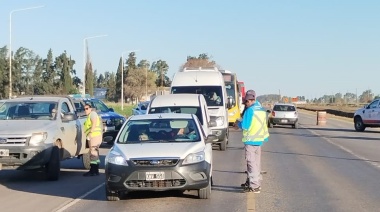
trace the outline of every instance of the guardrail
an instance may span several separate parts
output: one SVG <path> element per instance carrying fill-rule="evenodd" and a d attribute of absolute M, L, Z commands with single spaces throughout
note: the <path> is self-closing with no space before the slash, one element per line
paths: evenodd
<path fill-rule="evenodd" d="M 311 111 L 317 112 L 318 111 L 326 111 L 326 113 L 338 116 L 350 118 L 353 118 L 354 114 L 354 112 L 349 112 L 335 109 L 323 108 L 319 108 L 303 106 L 299 106 L 296 108 Z"/>

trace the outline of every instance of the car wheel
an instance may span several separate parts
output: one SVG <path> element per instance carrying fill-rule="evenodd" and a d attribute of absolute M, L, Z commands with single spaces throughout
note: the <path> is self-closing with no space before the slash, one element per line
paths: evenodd
<path fill-rule="evenodd" d="M 107 187 L 108 186 L 105 186 L 106 192 L 106 197 L 108 201 L 118 201 L 120 200 L 120 196 L 119 196 L 118 192 L 109 190 Z"/>
<path fill-rule="evenodd" d="M 363 122 L 361 117 L 357 116 L 356 118 L 355 116 L 354 123 L 355 130 L 359 132 L 363 132 L 364 131 L 366 127 Z"/>
<path fill-rule="evenodd" d="M 273 128 L 274 125 L 272 125 L 274 124 L 270 122 L 269 124 L 269 128 Z"/>
<path fill-rule="evenodd" d="M 298 123 L 294 123 L 296 124 L 292 125 L 292 129 L 293 128 L 297 129 L 298 127 Z"/>
<path fill-rule="evenodd" d="M 206 188 L 200 189 L 198 191 L 198 195 L 199 199 L 209 199 L 211 196 L 211 180 L 210 178 L 208 186 Z"/>
<path fill-rule="evenodd" d="M 51 154 L 49 162 L 45 165 L 46 176 L 47 180 L 54 181 L 58 180 L 59 179 L 60 169 L 60 156 L 59 149 L 57 146 L 53 146 L 55 147 L 52 147 Z"/>
<path fill-rule="evenodd" d="M 91 166 L 90 165 L 91 160 L 90 159 L 90 153 L 84 153 L 86 154 L 82 154 L 82 162 L 85 169 L 89 170 Z"/>
<path fill-rule="evenodd" d="M 226 149 L 227 143 L 227 139 L 226 136 L 220 144 L 220 149 L 221 151 L 225 151 Z"/>

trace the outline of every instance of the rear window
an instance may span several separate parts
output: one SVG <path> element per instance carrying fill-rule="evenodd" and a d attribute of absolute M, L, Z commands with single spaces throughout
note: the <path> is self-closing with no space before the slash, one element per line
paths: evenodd
<path fill-rule="evenodd" d="M 288 105 L 275 105 L 273 109 L 275 111 L 296 111 L 296 108 L 294 106 Z"/>
<path fill-rule="evenodd" d="M 171 106 L 167 107 L 151 107 L 148 113 L 150 114 L 161 113 L 177 113 L 192 114 L 196 115 L 199 120 L 203 126 L 202 111 L 200 107 L 188 107 L 174 106 Z"/>

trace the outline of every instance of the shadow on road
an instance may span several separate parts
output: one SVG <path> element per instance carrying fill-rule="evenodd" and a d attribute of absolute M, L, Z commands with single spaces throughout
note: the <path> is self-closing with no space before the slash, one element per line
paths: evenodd
<path fill-rule="evenodd" d="M 238 186 L 229 186 L 217 185 L 213 185 L 212 188 L 212 190 L 217 191 L 227 192 L 236 193 L 243 193 L 243 191 L 242 187 Z"/>
<path fill-rule="evenodd" d="M 286 152 L 273 151 L 263 150 L 263 152 L 268 153 L 277 154 L 281 154 L 295 156 L 303 156 L 312 157 L 323 158 L 336 159 L 343 160 L 358 161 L 369 162 L 373 162 L 380 163 L 380 161 L 372 160 L 365 160 L 357 158 L 346 158 L 330 156 L 319 155 L 307 154 L 302 153 Z"/>

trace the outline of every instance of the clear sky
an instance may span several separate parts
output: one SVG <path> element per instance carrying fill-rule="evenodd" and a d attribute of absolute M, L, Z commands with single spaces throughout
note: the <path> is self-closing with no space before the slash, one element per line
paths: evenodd
<path fill-rule="evenodd" d="M 247 88 L 256 90 L 257 94 L 278 94 L 280 90 L 282 95 L 291 96 L 303 95 L 307 98 L 319 97 L 325 94 L 356 92 L 360 94 L 367 89 L 371 89 L 376 94 L 380 94 L 380 0 L 248 0 L 244 1 L 210 0 L 175 1 L 171 0 L 110 0 L 106 1 L 92 0 L 69 0 L 59 1 L 37 0 L 0 0 L 0 46 L 9 45 L 9 14 L 12 10 L 36 6 L 45 5 L 43 8 L 17 12 L 12 14 L 12 50 L 25 46 L 45 58 L 50 47 L 53 51 L 54 57 L 66 50 L 76 62 L 75 67 L 79 77 L 83 78 L 83 41 L 85 37 L 108 34 L 108 37 L 89 39 L 89 48 L 94 67 L 100 73 L 107 71 L 116 72 L 120 56 L 123 51 L 139 49 L 136 60 L 159 58 L 168 62 L 170 68 L 169 72 L 170 78 L 186 60 L 187 55 L 196 56 L 202 53 L 207 53 L 222 67 L 237 73 L 239 79 L 244 81 Z"/>

